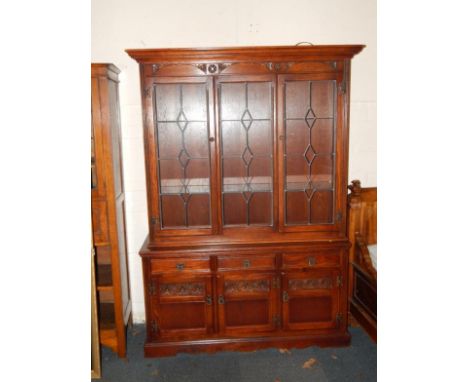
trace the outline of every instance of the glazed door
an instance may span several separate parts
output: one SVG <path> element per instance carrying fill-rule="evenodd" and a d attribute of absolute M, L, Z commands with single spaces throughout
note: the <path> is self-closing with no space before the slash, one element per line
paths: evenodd
<path fill-rule="evenodd" d="M 271 75 L 259 75 L 255 76 L 238 76 L 220 77 L 216 80 L 217 114 L 220 142 L 220 158 L 221 186 L 222 196 L 219 202 L 219 210 L 223 212 L 220 217 L 220 225 L 227 228 L 236 228 L 270 227 L 274 226 L 274 212 L 276 203 L 274 162 L 275 158 L 274 139 L 274 113 L 275 77 Z"/>
<path fill-rule="evenodd" d="M 175 275 L 173 276 L 154 276 L 151 280 L 150 284 L 151 314 L 151 321 L 146 324 L 149 326 L 149 332 L 154 338 L 161 337 L 180 337 L 186 338 L 209 334 L 213 331 L 213 320 L 212 285 L 210 276 L 183 276 Z"/>
<path fill-rule="evenodd" d="M 250 335 L 254 332 L 263 332 L 275 330 L 279 321 L 277 310 L 278 290 L 278 281 L 274 274 L 270 273 L 247 273 L 228 273 L 218 276 L 217 281 L 217 294 L 219 329 L 220 333 L 231 335 Z"/>
<path fill-rule="evenodd" d="M 212 79 L 208 77 L 160 77 L 148 79 L 146 89 L 146 109 L 145 123 L 148 142 L 155 142 L 146 147 L 147 157 L 151 158 L 147 163 L 149 177 L 150 225 L 152 233 L 160 235 L 192 235 L 213 233 L 217 227 L 216 205 L 213 201 L 215 186 L 212 174 L 214 173 L 214 135 L 213 118 Z"/>
<path fill-rule="evenodd" d="M 342 177 L 346 178 L 347 166 L 344 162 L 345 154 L 342 147 L 344 124 L 344 98 L 340 88 L 341 75 L 330 74 L 304 75 L 279 75 L 278 80 L 278 107 L 279 161 L 279 211 L 280 229 L 284 231 L 337 230 L 344 224 L 343 213 L 345 206 L 345 198 L 338 195 L 346 195 L 345 186 Z"/>
<path fill-rule="evenodd" d="M 320 270 L 322 271 L 298 272 L 286 273 L 283 277 L 282 291 L 283 321 L 283 328 L 286 330 L 301 330 L 318 329 L 337 328 L 342 317 L 339 314 L 339 291 L 342 283 L 337 270 Z"/>

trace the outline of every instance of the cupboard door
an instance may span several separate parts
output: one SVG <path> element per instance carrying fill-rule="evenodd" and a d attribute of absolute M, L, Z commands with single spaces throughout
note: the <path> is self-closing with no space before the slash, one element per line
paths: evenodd
<path fill-rule="evenodd" d="M 339 314 L 339 287 L 341 283 L 338 270 L 326 270 L 322 271 L 287 273 L 283 276 L 282 293 L 283 319 L 283 326 L 285 330 L 304 330 L 315 329 L 338 328 L 341 317 Z"/>
<path fill-rule="evenodd" d="M 148 79 L 147 92 L 151 99 L 146 101 L 148 110 L 147 120 L 153 121 L 153 125 L 147 123 L 147 141 L 155 143 L 146 147 L 150 159 L 147 170 L 149 177 L 150 206 L 152 228 L 159 234 L 173 235 L 177 234 L 188 235 L 213 233 L 216 225 L 216 212 L 213 208 L 212 195 L 215 186 L 212 177 L 214 166 L 214 148 L 210 146 L 215 142 L 211 115 L 213 111 L 212 102 L 212 78 L 175 77 Z"/>
<path fill-rule="evenodd" d="M 183 338 L 194 337 L 211 333 L 213 326 L 213 302 L 211 276 L 175 276 L 154 276 L 151 278 L 149 291 L 151 303 L 151 320 L 148 324 L 153 337 L 160 337 Z"/>
<path fill-rule="evenodd" d="M 252 332 L 263 332 L 275 330 L 278 322 L 277 304 L 278 296 L 278 288 L 277 279 L 273 273 L 227 273 L 218 276 L 217 283 L 217 299 L 218 307 L 219 329 L 220 333 L 231 335 L 252 335 Z"/>
<path fill-rule="evenodd" d="M 226 227 L 274 226 L 273 214 L 275 202 L 274 186 L 275 182 L 274 167 L 274 111 L 275 77 L 270 75 L 262 76 L 241 76 L 219 77 L 217 81 L 217 104 L 221 159 L 220 158 L 222 196 L 219 207 L 222 212 L 222 225 Z"/>
<path fill-rule="evenodd" d="M 346 173 L 345 165 L 342 161 L 342 153 L 336 148 L 341 146 L 343 122 L 343 98 L 336 87 L 340 79 L 336 74 L 326 74 L 322 75 L 279 75 L 278 112 L 278 122 L 280 141 L 279 181 L 280 185 L 280 226 L 283 231 L 328 230 L 338 229 L 337 224 L 343 224 L 341 217 L 344 200 L 340 199 L 342 184 L 338 184 L 341 173 Z"/>

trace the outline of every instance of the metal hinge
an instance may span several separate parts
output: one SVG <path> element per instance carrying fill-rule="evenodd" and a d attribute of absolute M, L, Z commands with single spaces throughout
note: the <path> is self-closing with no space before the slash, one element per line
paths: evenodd
<path fill-rule="evenodd" d="M 157 331 L 158 326 L 155 320 L 152 320 L 151 323 L 151 328 L 154 333 L 158 332 Z"/>
<path fill-rule="evenodd" d="M 338 276 L 337 277 L 337 286 L 340 287 L 343 285 L 342 278 L 342 276 L 340 275 Z"/>
<path fill-rule="evenodd" d="M 273 277 L 272 284 L 272 288 L 276 288 L 275 289 L 279 288 L 279 286 L 280 282 L 279 277 L 275 277 L 274 279 Z"/>
<path fill-rule="evenodd" d="M 159 217 L 151 217 L 150 221 L 152 225 L 156 225 L 160 223 L 160 221 Z"/>
<path fill-rule="evenodd" d="M 148 288 L 149 290 L 150 295 L 154 295 L 155 293 L 155 285 L 154 281 L 150 281 Z"/>
<path fill-rule="evenodd" d="M 342 212 L 340 211 L 338 211 L 336 215 L 336 221 L 339 222 L 342 220 Z"/>
<path fill-rule="evenodd" d="M 144 92 L 145 97 L 150 97 L 152 94 L 153 86 L 151 85 L 147 87 L 146 88 Z"/>
<path fill-rule="evenodd" d="M 338 326 L 340 325 L 343 319 L 343 317 L 342 313 L 337 313 L 336 317 L 336 321 Z"/>
<path fill-rule="evenodd" d="M 340 93 L 345 94 L 347 89 L 346 88 L 346 81 L 344 80 L 339 84 L 338 89 Z"/>
<path fill-rule="evenodd" d="M 274 315 L 273 318 L 273 322 L 276 327 L 280 327 L 281 323 L 279 315 Z"/>

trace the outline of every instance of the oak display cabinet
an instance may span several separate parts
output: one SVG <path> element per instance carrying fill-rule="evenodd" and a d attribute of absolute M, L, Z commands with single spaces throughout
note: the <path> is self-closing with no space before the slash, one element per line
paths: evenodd
<path fill-rule="evenodd" d="M 91 109 L 92 113 L 91 126 L 91 202 L 93 233 L 93 240 L 96 251 L 96 265 L 95 269 L 99 323 L 99 340 L 102 345 L 109 347 L 121 357 L 125 357 L 126 351 L 126 326 L 131 318 L 131 304 L 129 288 L 125 226 L 125 196 L 123 184 L 121 152 L 120 117 L 118 85 L 118 75 L 121 71 L 113 64 L 96 64 L 91 64 Z"/>
<path fill-rule="evenodd" d="M 299 347 L 314 345 L 347 345 L 351 339 L 347 330 L 347 276 L 349 243 L 346 233 L 346 207 L 348 155 L 350 59 L 363 49 L 362 45 L 338 46 L 289 46 L 236 48 L 127 50 L 128 54 L 139 62 L 143 111 L 148 208 L 149 235 L 141 250 L 143 265 L 147 330 L 145 356 L 170 355 L 182 351 L 252 350 L 270 346 Z"/>

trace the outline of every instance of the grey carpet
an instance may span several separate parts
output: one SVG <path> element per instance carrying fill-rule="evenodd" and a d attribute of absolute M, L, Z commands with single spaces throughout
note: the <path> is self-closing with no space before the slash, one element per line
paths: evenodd
<path fill-rule="evenodd" d="M 294 349 L 282 353 L 276 349 L 270 349 L 253 352 L 222 352 L 211 354 L 179 354 L 175 357 L 153 358 L 143 358 L 143 346 L 145 338 L 145 325 L 134 325 L 128 332 L 127 360 L 120 360 L 110 349 L 102 348 L 102 382 L 159 382 L 296 382 L 373 381 L 377 381 L 377 347 L 360 327 L 349 327 L 352 338 L 351 346 L 344 348 L 323 348 L 313 347 L 302 349 Z M 304 363 L 312 359 L 313 366 L 304 369 Z"/>

